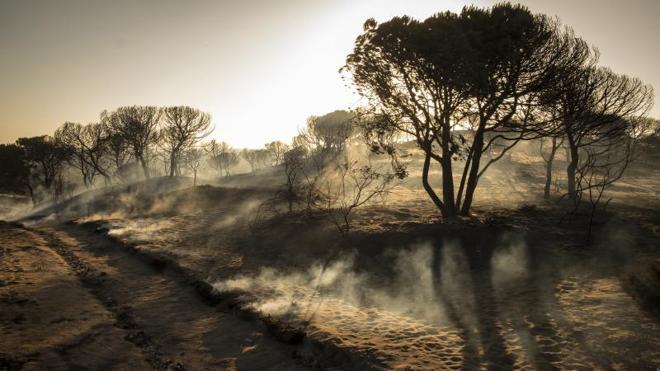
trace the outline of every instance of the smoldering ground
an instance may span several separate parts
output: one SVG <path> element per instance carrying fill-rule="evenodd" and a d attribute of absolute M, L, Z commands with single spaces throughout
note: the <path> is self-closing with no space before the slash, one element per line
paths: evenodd
<path fill-rule="evenodd" d="M 635 238 L 621 230 L 629 239 L 603 237 L 603 243 L 609 244 L 621 254 L 628 252 L 627 258 L 618 258 L 619 269 L 613 270 L 613 256 L 609 252 L 580 257 L 565 251 L 561 237 L 555 241 L 543 240 L 543 236 L 521 230 L 498 232 L 482 228 L 467 229 L 457 235 L 451 232 L 419 242 L 383 248 L 379 252 L 349 249 L 341 257 L 313 263 L 305 269 L 267 267 L 252 275 L 242 275 L 214 282 L 217 290 L 250 293 L 247 305 L 267 316 L 275 317 L 306 328 L 315 336 L 325 336 L 348 346 L 377 351 L 398 353 L 402 358 L 424 338 L 439 346 L 458 347 L 463 361 L 512 367 L 530 363 L 539 367 L 566 362 L 578 365 L 586 359 L 621 352 L 613 349 L 620 340 L 627 346 L 645 348 L 632 331 L 643 331 L 659 342 L 644 326 L 656 328 L 641 310 L 629 311 L 634 302 L 623 291 L 620 277 L 626 265 L 632 262 Z M 644 364 L 643 358 L 634 358 L 630 364 Z M 593 302 L 578 301 L 577 296 L 590 297 Z M 580 306 L 588 306 L 591 312 L 582 312 Z M 603 320 L 606 330 L 596 329 Z M 574 343 L 582 337 L 584 344 Z M 575 338 L 576 332 L 586 332 Z M 627 317 L 622 322 L 617 316 Z"/>
<path fill-rule="evenodd" d="M 458 308 L 466 314 L 476 310 L 474 296 L 478 283 L 473 282 L 470 271 L 483 269 L 482 262 L 470 262 L 459 239 L 447 239 L 437 243 L 427 241 L 396 249 L 390 248 L 382 253 L 382 260 L 392 260 L 391 269 L 382 269 L 360 265 L 356 250 L 350 251 L 330 261 L 317 261 L 307 268 L 294 272 L 288 272 L 272 268 L 263 268 L 257 275 L 241 276 L 216 282 L 214 286 L 221 291 L 264 292 L 264 298 L 259 294 L 251 305 L 265 315 L 289 317 L 294 316 L 303 321 L 315 321 L 316 308 L 322 306 L 324 298 L 333 298 L 357 307 L 371 307 L 404 315 L 423 320 L 429 323 L 445 325 L 450 322 L 446 306 Z M 528 264 L 527 247 L 523 238 L 507 235 L 499 240 L 487 265 L 491 276 L 484 279 L 490 279 L 495 290 L 502 293 L 518 285 L 525 285 L 528 277 Z"/>
<path fill-rule="evenodd" d="M 647 319 L 621 287 L 620 277 L 649 239 L 636 224 L 614 220 L 598 228 L 599 234 L 591 247 L 577 246 L 582 239 L 580 219 L 560 221 L 563 214 L 547 205 L 503 210 L 492 207 L 476 210 L 474 219 L 442 224 L 431 223 L 432 208 L 421 194 L 411 192 L 418 179 L 407 180 L 390 194 L 386 206 L 369 205 L 356 213 L 354 231 L 337 243 L 338 233 L 332 223 L 313 213 L 263 213 L 263 223 L 253 223 L 263 202 L 271 198 L 274 190 L 251 188 L 248 184 L 265 184 L 271 173 L 230 177 L 227 182 L 238 181 L 246 188 L 189 187 L 189 183 L 157 179 L 108 191 L 106 195 L 81 196 L 61 213 L 104 225 L 111 235 L 149 253 L 166 254 L 221 290 L 239 291 L 248 299 L 242 302 L 263 314 L 304 328 L 311 338 L 337 344 L 344 350 L 378 354 L 386 368 L 405 367 L 436 369 L 452 366 L 496 364 L 506 368 L 549 365 L 568 368 L 595 364 L 593 359 L 623 359 L 626 348 L 655 354 L 649 345 L 641 344 L 639 333 L 653 345 L 659 344 L 657 325 Z M 504 161 L 484 178 L 489 205 L 515 204 L 516 199 L 533 203 L 534 183 L 520 173 L 533 167 L 514 156 L 512 162 Z M 644 366 L 644 359 L 631 357 L 626 364 L 631 367 Z M 516 184 L 518 192 L 512 195 L 510 183 Z M 411 164 L 411 178 L 417 169 Z"/>

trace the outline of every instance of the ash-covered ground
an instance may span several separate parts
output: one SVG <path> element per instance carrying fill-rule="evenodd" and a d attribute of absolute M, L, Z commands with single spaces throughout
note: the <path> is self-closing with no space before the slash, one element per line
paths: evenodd
<path fill-rule="evenodd" d="M 660 277 L 658 169 L 641 162 L 611 191 L 613 199 L 594 222 L 594 236 L 585 244 L 585 214 L 567 214 L 566 206 L 539 198 L 542 176 L 536 159 L 517 152 L 481 181 L 473 217 L 442 223 L 430 202 L 418 188 L 414 165 L 410 167 L 411 178 L 396 187 L 387 199 L 378 200 L 357 210 L 350 233 L 341 234 L 327 218 L 312 212 L 279 213 L 263 207 L 280 181 L 277 169 L 226 178 L 222 182 L 193 187 L 183 178 L 160 178 L 127 186 L 95 190 L 37 211 L 22 220 L 24 226 L 8 225 L 3 228 L 2 304 L 4 341 L 0 350 L 5 367 L 42 367 L 56 358 L 64 365 L 95 367 L 112 363 L 113 355 L 91 357 L 93 344 L 110 342 L 117 353 L 130 354 L 156 368 L 204 368 L 283 369 L 314 367 L 348 369 L 654 369 L 660 366 L 660 322 L 657 310 Z M 193 277 L 212 286 L 219 298 L 232 298 L 220 313 L 199 302 L 182 286 Z M 176 267 L 177 275 L 166 269 L 140 266 L 132 261 L 147 256 Z M 42 295 L 44 290 L 86 296 L 76 301 Z M 60 330 L 65 322 L 69 335 L 50 342 L 44 334 Z M 57 278 L 35 280 L 36 271 L 59 276 L 64 287 L 52 287 Z M 283 343 L 280 329 L 289 329 L 305 338 L 285 337 Z M 43 316 L 55 307 L 63 308 L 57 319 Z M 101 332 L 108 325 L 121 334 Z M 72 314 L 71 307 L 86 302 Z"/>

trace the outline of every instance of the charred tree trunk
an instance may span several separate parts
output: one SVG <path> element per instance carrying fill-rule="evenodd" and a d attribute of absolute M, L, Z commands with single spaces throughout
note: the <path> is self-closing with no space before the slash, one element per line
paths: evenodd
<path fill-rule="evenodd" d="M 445 209 L 448 216 L 453 217 L 457 215 L 455 204 L 454 193 L 453 174 L 452 169 L 451 156 L 444 156 L 441 163 L 442 167 L 443 191 L 443 197 Z"/>
<path fill-rule="evenodd" d="M 478 182 L 479 174 L 480 161 L 483 150 L 483 129 L 479 128 L 475 134 L 473 146 L 473 155 L 465 191 L 465 198 L 461 210 L 461 215 L 465 216 L 469 216 L 471 205 Z"/>
<path fill-rule="evenodd" d="M 578 199 L 576 183 L 576 174 L 579 158 L 578 152 L 578 148 L 574 141 L 569 137 L 569 149 L 570 157 L 569 162 L 567 168 L 567 179 L 568 197 L 574 204 L 577 203 Z"/>
<path fill-rule="evenodd" d="M 451 130 L 448 118 L 446 118 L 443 123 L 442 141 L 443 155 L 441 163 L 442 169 L 443 193 L 443 201 L 446 214 L 452 217 L 456 216 L 456 208 L 454 194 L 454 187 L 452 163 L 451 142 L 450 144 L 451 136 Z"/>
<path fill-rule="evenodd" d="M 554 158 L 559 147 L 561 143 L 557 144 L 557 138 L 553 136 L 552 140 L 552 144 L 551 151 L 546 162 L 546 180 L 544 190 L 544 196 L 545 200 L 550 198 L 550 194 L 552 182 L 552 176 L 553 164 Z"/>
<path fill-rule="evenodd" d="M 176 157 L 176 153 L 177 152 L 173 151 L 172 152 L 170 155 L 169 175 L 169 177 L 173 177 L 175 174 L 175 169 L 177 165 Z"/>
<path fill-rule="evenodd" d="M 37 205 L 37 201 L 36 196 L 34 193 L 34 189 L 33 189 L 32 185 L 30 185 L 28 181 L 27 183 L 26 181 L 25 186 L 27 188 L 32 204 L 33 208 L 34 207 Z"/>
<path fill-rule="evenodd" d="M 549 160 L 546 164 L 546 180 L 544 188 L 544 196 L 545 200 L 550 198 L 550 194 L 552 181 L 552 168 L 553 158 L 554 154 L 551 154 L 551 156 Z"/>
<path fill-rule="evenodd" d="M 431 157 L 429 153 L 425 151 L 425 155 L 424 160 L 422 172 L 422 180 L 423 186 L 425 190 L 432 200 L 434 204 L 440 211 L 443 218 L 453 217 L 453 215 L 448 215 L 443 203 L 437 195 L 430 184 L 428 178 L 429 171 L 430 167 Z"/>
<path fill-rule="evenodd" d="M 586 243 L 588 245 L 590 245 L 592 241 L 592 234 L 594 218 L 595 217 L 597 205 L 596 204 L 592 204 L 591 206 L 589 218 L 587 234 Z"/>
<path fill-rule="evenodd" d="M 471 149 L 468 154 L 467 158 L 466 158 L 461 177 L 458 193 L 456 197 L 456 208 L 460 210 L 462 206 L 462 199 L 468 172 L 469 170 L 469 165 L 471 164 L 473 151 Z"/>
<path fill-rule="evenodd" d="M 138 160 L 143 170 L 143 172 L 145 176 L 145 178 L 149 179 L 150 178 L 150 174 L 147 162 L 146 161 L 142 155 L 140 154 L 141 155 L 136 155 L 136 157 Z"/>

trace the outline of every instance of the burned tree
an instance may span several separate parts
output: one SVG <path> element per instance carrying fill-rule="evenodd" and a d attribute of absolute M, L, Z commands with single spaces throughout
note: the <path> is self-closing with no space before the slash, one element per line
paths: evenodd
<path fill-rule="evenodd" d="M 219 142 L 214 139 L 204 145 L 204 150 L 208 156 L 208 163 L 216 172 L 217 170 L 219 176 L 229 176 L 230 173 L 230 169 L 238 164 L 240 160 L 238 155 L 227 142 Z"/>
<path fill-rule="evenodd" d="M 212 140 L 203 147 L 209 157 L 209 165 L 218 172 L 220 176 L 230 176 L 230 169 L 238 164 L 240 160 L 238 153 L 226 142 L 217 142 L 216 140 Z"/>
<path fill-rule="evenodd" d="M 0 162 L 2 165 L 0 168 L 0 191 L 5 192 L 24 194 L 28 194 L 34 206 L 37 201 L 31 181 L 30 165 L 27 161 L 23 149 L 15 144 L 0 144 Z"/>
<path fill-rule="evenodd" d="M 549 151 L 546 151 L 544 147 L 548 141 L 548 138 L 540 138 L 539 143 L 539 153 L 545 164 L 546 171 L 545 178 L 546 178 L 544 188 L 544 198 L 546 199 L 550 198 L 550 194 L 553 177 L 553 166 L 557 151 L 560 149 L 564 142 L 564 137 L 551 136 L 549 139 Z"/>
<path fill-rule="evenodd" d="M 108 142 L 106 136 L 107 132 L 103 124 L 93 123 L 84 126 L 76 123 L 67 122 L 60 127 L 54 134 L 55 139 L 67 146 L 71 152 L 70 163 L 80 170 L 83 180 L 84 185 L 88 187 L 92 185 L 97 174 L 103 176 L 107 183 L 110 179 L 109 160 L 107 156 L 109 151 Z"/>
<path fill-rule="evenodd" d="M 82 141 L 85 145 L 87 153 L 87 160 L 99 175 L 103 176 L 107 184 L 110 181 L 111 169 L 110 149 L 107 134 L 107 129 L 103 123 L 91 123 L 83 127 L 82 137 Z"/>
<path fill-rule="evenodd" d="M 319 171 L 338 157 L 346 148 L 350 137 L 353 136 L 356 116 L 354 112 L 338 110 L 321 116 L 313 116 L 309 117 L 305 126 L 294 139 L 294 146 L 299 146 L 307 149 L 307 157 L 313 164 L 317 171 Z"/>
<path fill-rule="evenodd" d="M 36 186 L 40 185 L 46 190 L 53 191 L 55 183 L 61 175 L 62 168 L 70 156 L 70 149 L 62 143 L 49 136 L 37 136 L 39 137 L 19 138 L 16 143 L 22 150 L 24 158 L 30 169 L 30 182 L 35 185 L 30 187 L 30 192 L 36 191 Z"/>
<path fill-rule="evenodd" d="M 247 161 L 250 167 L 251 171 L 255 171 L 257 164 L 257 150 L 251 149 L 243 149 L 241 152 L 241 157 Z"/>
<path fill-rule="evenodd" d="M 101 115 L 102 121 L 108 124 L 110 130 L 116 135 L 125 143 L 134 159 L 141 165 L 145 178 L 150 178 L 148 159 L 148 153 L 150 149 L 158 140 L 158 132 L 157 128 L 161 117 L 161 110 L 153 106 L 129 106 L 127 107 L 120 107 L 112 112 L 103 111 Z"/>
<path fill-rule="evenodd" d="M 236 166 L 240 163 L 240 159 L 238 153 L 231 149 L 228 151 L 220 154 L 215 160 L 220 164 L 224 170 L 224 175 L 227 176 L 231 175 L 230 169 Z"/>
<path fill-rule="evenodd" d="M 303 199 L 306 205 L 306 210 L 311 211 L 323 197 L 319 189 L 321 177 L 329 166 L 334 166 L 339 159 L 341 155 L 345 154 L 350 139 L 355 132 L 356 120 L 356 113 L 347 111 L 337 110 L 322 116 L 312 116 L 308 118 L 306 125 L 293 140 L 292 147 L 302 149 L 304 153 L 304 164 L 301 169 L 301 178 L 304 184 L 303 189 Z"/>
<path fill-rule="evenodd" d="M 302 147 L 294 147 L 283 154 L 283 158 L 282 163 L 285 176 L 285 180 L 284 189 L 279 192 L 277 195 L 287 203 L 289 213 L 293 212 L 294 205 L 300 202 L 303 197 L 302 184 L 302 180 L 305 163 L 306 150 Z"/>
<path fill-rule="evenodd" d="M 238 153 L 231 149 L 227 151 L 220 154 L 215 158 L 214 157 L 214 162 L 218 163 L 224 171 L 224 176 L 228 176 L 232 173 L 229 171 L 240 163 L 240 158 Z"/>
<path fill-rule="evenodd" d="M 424 154 L 422 181 L 425 190 L 445 218 L 452 218 L 459 214 L 468 215 L 479 178 L 492 163 L 500 159 L 517 141 L 534 137 L 529 135 L 543 122 L 531 119 L 532 108 L 537 105 L 540 93 L 552 86 L 556 79 L 580 63 L 579 48 L 572 47 L 583 42 L 562 31 L 557 24 L 546 17 L 532 14 L 525 7 L 501 4 L 489 9 L 466 7 L 459 15 L 449 12 L 439 13 L 421 22 L 407 17 L 398 17 L 379 25 L 373 19 L 365 22 L 364 33 L 357 38 L 353 53 L 348 56 L 345 70 L 350 72 L 359 93 L 369 99 L 374 115 L 380 118 L 370 127 L 377 135 L 399 133 L 412 137 Z M 442 168 L 442 200 L 431 186 L 428 175 L 432 160 Z M 499 138 L 511 143 L 484 165 L 481 158 Z M 454 188 L 453 161 L 465 159 L 458 191 Z M 461 134 L 459 130 L 468 128 L 470 137 Z"/>
<path fill-rule="evenodd" d="M 355 114 L 349 111 L 337 110 L 322 116 L 313 116 L 308 119 L 306 128 L 303 132 L 309 145 L 320 151 L 330 153 L 341 153 L 345 148 L 347 143 L 353 132 L 353 122 L 355 118 Z"/>
<path fill-rule="evenodd" d="M 352 225 L 352 217 L 355 210 L 370 202 L 377 197 L 386 195 L 390 190 L 396 179 L 394 174 L 381 171 L 371 164 L 363 164 L 347 156 L 330 171 L 324 172 L 324 180 L 320 190 L 323 196 L 324 204 L 321 208 L 330 215 L 332 221 L 342 234 L 348 233 Z"/>
<path fill-rule="evenodd" d="M 630 163 L 638 156 L 639 146 L 646 134 L 644 120 L 633 121 L 614 124 L 625 129 L 620 134 L 601 138 L 595 143 L 580 149 L 580 160 L 575 172 L 576 200 L 573 211 L 577 211 L 586 196 L 589 208 L 589 217 L 586 243 L 591 243 L 592 230 L 596 214 L 604 200 L 604 206 L 600 208 L 603 212 L 611 200 L 605 196 L 607 190 L 617 181 L 622 178 Z"/>
<path fill-rule="evenodd" d="M 198 171 L 201 165 L 202 159 L 204 155 L 203 150 L 195 147 L 191 147 L 186 149 L 182 154 L 182 161 L 187 168 L 192 172 L 193 176 L 193 187 L 197 186 L 197 177 Z"/>
<path fill-rule="evenodd" d="M 127 142 L 120 133 L 114 132 L 107 122 L 102 121 L 101 124 L 105 132 L 104 136 L 106 140 L 107 151 L 115 173 L 125 165 L 130 160 L 131 156 Z"/>
<path fill-rule="evenodd" d="M 84 187 L 89 187 L 93 181 L 96 174 L 95 170 L 89 163 L 86 158 L 87 156 L 87 151 L 82 142 L 82 136 L 83 126 L 75 123 L 68 122 L 56 130 L 54 134 L 55 139 L 67 147 L 70 152 L 69 163 L 80 171 L 83 181 Z"/>
<path fill-rule="evenodd" d="M 568 146 L 569 156 L 567 170 L 567 195 L 576 204 L 581 200 L 578 187 L 580 166 L 592 160 L 586 160 L 582 163 L 581 157 L 586 150 L 595 151 L 591 156 L 608 153 L 613 143 L 623 141 L 633 129 L 632 125 L 644 117 L 652 105 L 653 99 L 653 89 L 639 80 L 628 76 L 615 74 L 609 69 L 597 68 L 592 65 L 578 70 L 578 72 L 567 76 L 559 83 L 559 95 L 553 108 L 556 116 L 560 117 L 561 129 Z"/>
<path fill-rule="evenodd" d="M 250 167 L 253 172 L 258 169 L 264 167 L 266 163 L 268 163 L 270 156 L 270 152 L 265 149 L 243 149 L 241 152 L 241 156 L 247 161 Z"/>
<path fill-rule="evenodd" d="M 265 145 L 266 150 L 269 152 L 274 166 L 280 165 L 284 159 L 284 155 L 289 149 L 288 145 L 280 141 L 273 141 Z"/>
<path fill-rule="evenodd" d="M 181 154 L 193 146 L 203 138 L 210 134 L 212 129 L 210 114 L 201 111 L 187 106 L 176 106 L 163 108 L 163 126 L 161 130 L 161 140 L 169 158 L 169 176 L 171 177 L 180 173 L 179 162 Z"/>

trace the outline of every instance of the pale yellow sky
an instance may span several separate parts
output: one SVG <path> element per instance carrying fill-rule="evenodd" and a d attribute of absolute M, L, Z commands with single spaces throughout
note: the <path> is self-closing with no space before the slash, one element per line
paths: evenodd
<path fill-rule="evenodd" d="M 277 139 L 288 141 L 305 122 L 307 116 L 360 105 L 359 98 L 345 85 L 338 72 L 366 18 L 373 17 L 382 21 L 404 13 L 420 18 L 447 9 L 457 11 L 465 4 L 491 5 L 496 1 L 422 0 L 282 0 L 180 1 L 0 0 L 0 142 L 13 142 L 17 137 L 48 134 L 65 121 L 87 122 L 96 120 L 103 109 L 113 109 L 122 105 L 191 105 L 212 113 L 216 129 L 212 136 L 238 146 L 259 147 L 265 142 Z M 534 11 L 556 16 L 601 50 L 603 64 L 618 72 L 636 76 L 657 88 L 660 84 L 657 68 L 660 50 L 656 37 L 660 34 L 660 1 L 650 0 L 625 1 L 603 0 L 523 0 Z M 660 117 L 660 107 L 655 106 L 651 114 Z"/>

